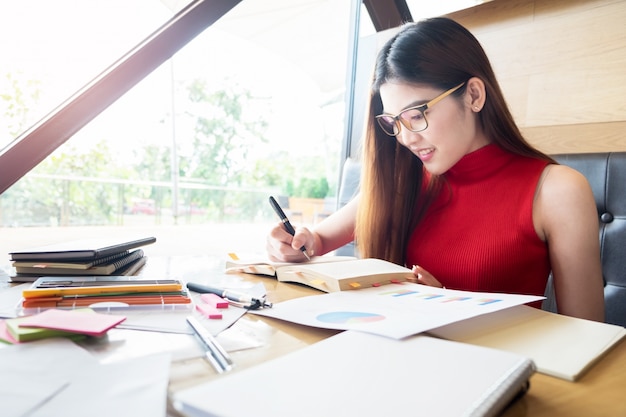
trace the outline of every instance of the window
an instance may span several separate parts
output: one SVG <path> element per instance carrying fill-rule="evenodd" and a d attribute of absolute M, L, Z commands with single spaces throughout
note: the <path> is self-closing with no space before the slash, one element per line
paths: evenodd
<path fill-rule="evenodd" d="M 26 175 L 0 195 L 0 227 L 113 225 L 117 226 L 232 223 L 267 224 L 277 220 L 267 201 L 267 195 L 315 197 L 312 208 L 298 209 L 303 223 L 314 223 L 318 216 L 333 210 L 344 129 L 344 99 L 350 23 L 350 2 L 316 1 L 275 2 L 276 8 L 250 1 L 243 1 L 89 122 Z M 10 147 L 13 139 L 90 81 L 186 5 L 172 0 L 97 1 L 35 0 L 3 6 L 2 39 L 15 39 L 18 32 L 21 39 L 3 52 L 0 110 L 0 147 Z"/>

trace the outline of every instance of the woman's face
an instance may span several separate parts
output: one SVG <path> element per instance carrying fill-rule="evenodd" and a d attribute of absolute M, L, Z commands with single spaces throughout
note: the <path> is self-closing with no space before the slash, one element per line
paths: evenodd
<path fill-rule="evenodd" d="M 448 96 L 425 111 L 428 126 L 425 130 L 418 132 L 411 132 L 403 124 L 396 139 L 421 160 L 428 171 L 435 175 L 443 174 L 456 164 L 463 156 L 480 148 L 489 143 L 479 127 L 477 113 L 471 108 L 471 99 L 467 90 L 461 98 Z M 444 92 L 429 86 L 391 82 L 381 85 L 380 90 L 384 114 L 397 115 L 407 108 L 426 103 Z"/>

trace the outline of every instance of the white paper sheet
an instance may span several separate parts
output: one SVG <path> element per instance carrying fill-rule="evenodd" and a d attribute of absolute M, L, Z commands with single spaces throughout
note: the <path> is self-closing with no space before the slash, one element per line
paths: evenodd
<path fill-rule="evenodd" d="M 344 291 L 299 298 L 275 304 L 273 308 L 256 311 L 253 313 L 315 327 L 343 330 L 357 330 L 399 339 L 464 319 L 543 299 L 545 297 L 539 296 L 471 292 L 442 289 L 411 283 L 400 283 L 349 291 Z"/>
<path fill-rule="evenodd" d="M 78 416 L 103 417 L 128 415 L 150 417 L 166 416 L 167 385 L 171 360 L 168 354 L 146 356 L 108 364 L 101 364 L 91 354 L 68 339 L 60 338 L 53 338 L 39 341 L 9 346 L 3 349 L 0 355 L 0 373 L 2 380 L 10 382 L 18 391 L 17 395 L 10 390 L 0 390 L 0 415 L 39 417 L 59 416 L 70 417 Z"/>

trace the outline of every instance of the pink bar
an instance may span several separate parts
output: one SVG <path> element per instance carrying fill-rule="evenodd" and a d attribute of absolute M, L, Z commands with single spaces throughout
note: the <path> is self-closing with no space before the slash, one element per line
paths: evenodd
<path fill-rule="evenodd" d="M 200 298 L 201 298 L 202 301 L 211 306 L 218 309 L 223 308 L 228 308 L 228 301 L 223 298 L 218 296 L 218 295 L 210 293 L 206 293 L 208 294 L 202 294 Z"/>
<path fill-rule="evenodd" d="M 214 308 L 208 305 L 202 304 L 196 304 L 196 309 L 200 312 L 206 317 L 210 319 L 222 319 L 223 317 L 221 312 Z"/>

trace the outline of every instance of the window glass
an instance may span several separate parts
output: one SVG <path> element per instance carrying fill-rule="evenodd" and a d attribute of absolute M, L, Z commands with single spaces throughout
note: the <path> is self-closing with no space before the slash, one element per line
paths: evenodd
<path fill-rule="evenodd" d="M 280 196 L 294 223 L 312 225 L 334 210 L 344 125 L 344 99 L 350 23 L 350 1 L 276 1 L 273 9 L 263 2 L 244 1 L 94 119 L 0 197 L 0 228 L 39 227 L 125 226 L 154 227 L 176 225 L 224 224 L 260 225 L 266 232 L 267 225 L 278 220 L 267 202 L 268 195 Z M 183 5 L 173 0 L 81 0 L 31 0 L 2 6 L 0 36 L 13 42 L 3 42 L 0 107 L 0 147 L 6 146 L 25 129 L 35 123 L 169 19 Z"/>

